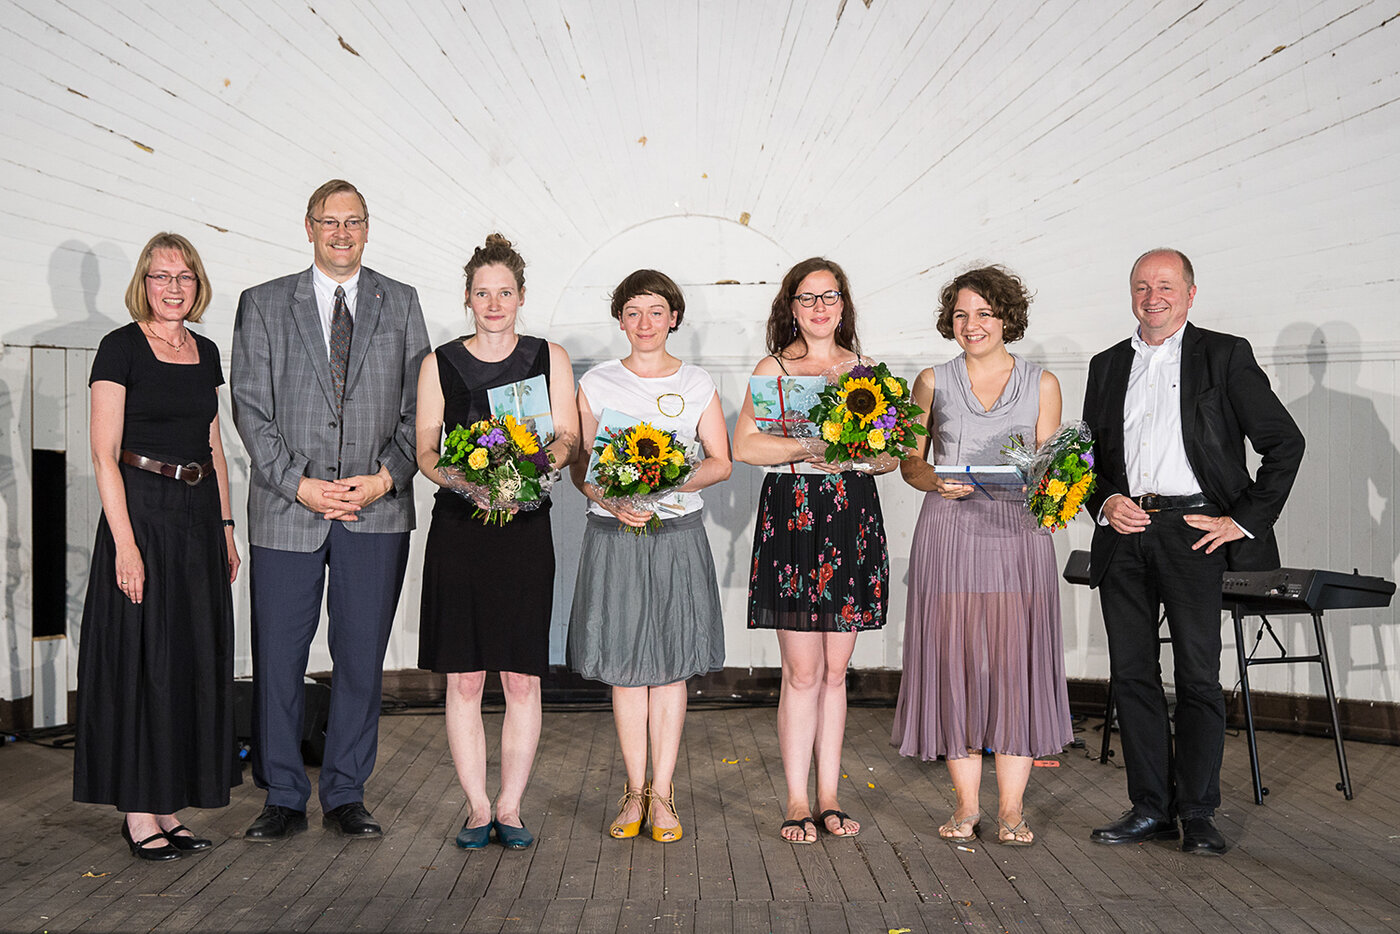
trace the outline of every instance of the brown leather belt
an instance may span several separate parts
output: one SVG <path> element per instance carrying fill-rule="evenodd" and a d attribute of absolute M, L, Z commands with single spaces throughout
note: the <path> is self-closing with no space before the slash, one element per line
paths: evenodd
<path fill-rule="evenodd" d="M 202 464 L 192 462 L 184 465 L 172 465 L 125 450 L 122 450 L 120 458 L 121 462 L 131 466 L 177 480 L 182 480 L 192 487 L 215 472 L 212 460 Z"/>
<path fill-rule="evenodd" d="M 1182 509 L 1214 507 L 1214 503 L 1203 493 L 1183 495 L 1172 495 L 1142 494 L 1136 501 L 1140 508 L 1148 513 Z"/>

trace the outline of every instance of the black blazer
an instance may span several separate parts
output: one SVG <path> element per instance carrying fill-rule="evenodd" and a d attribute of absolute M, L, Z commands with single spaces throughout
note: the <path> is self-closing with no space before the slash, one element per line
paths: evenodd
<path fill-rule="evenodd" d="M 1188 322 L 1183 336 L 1180 393 L 1183 437 L 1187 459 L 1204 492 L 1252 535 L 1226 545 L 1227 564 L 1230 569 L 1265 569 L 1279 566 L 1280 560 L 1273 529 L 1299 470 L 1305 446 L 1304 437 L 1257 364 L 1247 339 L 1198 328 Z M 1129 494 L 1124 449 L 1124 403 L 1134 352 L 1128 338 L 1091 359 L 1083 415 L 1093 435 L 1097 486 L 1085 504 L 1091 517 L 1097 517 L 1105 500 L 1116 493 Z M 1098 586 L 1121 535 L 1106 525 L 1096 525 L 1091 551 L 1091 586 Z M 1251 478 L 1246 467 L 1244 438 L 1263 459 L 1256 476 Z"/>

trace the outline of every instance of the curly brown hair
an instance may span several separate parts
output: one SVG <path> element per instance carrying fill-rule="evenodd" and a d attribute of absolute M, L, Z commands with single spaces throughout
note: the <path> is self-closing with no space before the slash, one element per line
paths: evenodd
<path fill-rule="evenodd" d="M 1003 342 L 1008 344 L 1023 338 L 1028 322 L 1028 307 L 1033 297 L 1019 277 L 1002 266 L 994 265 L 969 270 L 958 275 L 941 290 L 940 305 L 936 321 L 937 330 L 946 339 L 953 339 L 952 322 L 959 292 L 964 289 L 974 292 L 989 304 L 995 317 L 1003 322 Z"/>
<path fill-rule="evenodd" d="M 855 325 L 856 311 L 848 279 L 844 271 L 837 263 L 821 257 L 812 257 L 798 263 L 787 272 L 772 303 L 766 331 L 766 345 L 770 354 L 776 355 L 799 338 L 792 307 L 799 285 L 807 276 L 819 271 L 829 271 L 835 279 L 843 301 L 842 316 L 834 336 L 835 342 L 840 347 L 858 353 L 860 348 Z"/>

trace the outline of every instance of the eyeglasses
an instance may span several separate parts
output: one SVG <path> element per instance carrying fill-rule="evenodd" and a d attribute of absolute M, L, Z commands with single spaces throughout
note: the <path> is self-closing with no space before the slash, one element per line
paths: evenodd
<path fill-rule="evenodd" d="M 819 298 L 823 304 L 828 306 L 835 305 L 842 297 L 842 292 L 837 290 L 831 290 L 818 294 L 808 292 L 795 295 L 794 298 L 801 306 L 810 308 L 814 306 Z"/>
<path fill-rule="evenodd" d="M 177 282 L 181 286 L 187 288 L 195 286 L 198 281 L 197 277 L 192 274 L 186 273 L 173 276 L 163 273 L 157 274 L 147 274 L 146 278 L 161 287 L 165 287 L 173 280 Z"/>
<path fill-rule="evenodd" d="M 336 231 L 342 226 L 348 231 L 357 231 L 363 229 L 367 224 L 367 218 L 352 217 L 342 220 L 331 218 L 317 218 L 308 216 L 309 220 L 320 226 L 323 231 L 328 233 Z"/>

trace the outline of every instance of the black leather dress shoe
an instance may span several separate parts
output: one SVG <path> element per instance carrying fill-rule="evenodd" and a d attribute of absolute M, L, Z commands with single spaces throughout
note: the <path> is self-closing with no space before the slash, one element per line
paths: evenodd
<path fill-rule="evenodd" d="M 1183 853 L 1211 856 L 1219 856 L 1224 854 L 1228 848 L 1224 838 L 1210 817 L 1182 818 L 1183 843 L 1182 848 Z"/>
<path fill-rule="evenodd" d="M 382 829 L 379 823 L 375 821 L 362 802 L 352 802 L 336 807 L 323 815 L 323 826 L 347 836 L 362 838 L 376 838 L 382 836 Z"/>
<path fill-rule="evenodd" d="M 1175 820 L 1162 820 L 1141 815 L 1134 809 L 1126 812 L 1116 821 L 1092 831 L 1091 840 L 1097 843 L 1111 845 L 1141 843 L 1149 840 L 1178 839 L 1178 830 Z"/>
<path fill-rule="evenodd" d="M 245 832 L 243 839 L 264 842 L 284 839 L 307 829 L 307 821 L 305 812 L 281 806 L 267 805 Z"/>

